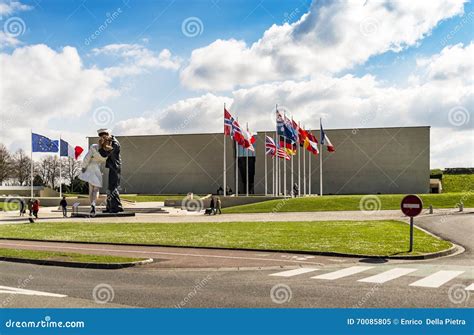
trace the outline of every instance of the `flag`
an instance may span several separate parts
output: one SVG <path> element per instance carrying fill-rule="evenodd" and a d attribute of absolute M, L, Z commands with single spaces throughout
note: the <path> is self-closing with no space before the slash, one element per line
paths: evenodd
<path fill-rule="evenodd" d="M 293 126 L 292 121 L 285 116 L 283 115 L 277 110 L 276 113 L 277 130 L 277 134 L 286 138 L 292 142 L 296 143 L 297 139 L 297 133 L 294 127 Z"/>
<path fill-rule="evenodd" d="M 290 160 L 291 159 L 289 154 L 288 154 L 284 148 L 278 148 L 276 152 L 276 156 L 279 158 L 283 158 L 287 160 Z"/>
<path fill-rule="evenodd" d="M 63 157 L 68 157 L 76 159 L 80 156 L 83 151 L 83 148 L 79 146 L 73 147 L 67 142 L 61 139 L 60 142 L 60 156 Z"/>
<path fill-rule="evenodd" d="M 267 136 L 265 138 L 265 151 L 266 155 L 275 156 L 276 152 L 276 145 L 274 141 L 271 137 Z"/>
<path fill-rule="evenodd" d="M 306 137 L 304 141 L 304 147 L 309 151 L 315 155 L 318 155 L 319 153 L 318 146 L 318 142 L 315 136 L 309 132 L 304 131 L 306 132 Z"/>
<path fill-rule="evenodd" d="M 279 145 L 280 147 L 285 149 L 286 152 L 290 155 L 295 155 L 296 153 L 296 143 L 293 142 L 289 140 L 289 139 L 282 136 L 280 136 L 279 139 Z"/>
<path fill-rule="evenodd" d="M 234 121 L 234 119 L 230 113 L 224 107 L 224 135 L 231 135 L 232 131 L 232 124 Z"/>
<path fill-rule="evenodd" d="M 320 126 L 321 140 L 321 144 L 326 146 L 328 151 L 330 152 L 334 152 L 335 150 L 334 146 L 333 146 L 328 137 L 324 131 L 321 122 Z"/>
<path fill-rule="evenodd" d="M 32 152 L 50 152 L 54 153 L 59 151 L 59 145 L 58 140 L 52 140 L 44 136 L 38 134 L 32 133 Z"/>
<path fill-rule="evenodd" d="M 83 148 L 79 146 L 75 146 L 74 151 L 75 153 L 74 158 L 77 160 L 80 155 L 81 155 L 84 150 Z"/>
<path fill-rule="evenodd" d="M 308 135 L 307 131 L 305 130 L 301 127 L 296 122 L 292 120 L 293 126 L 296 130 L 298 134 L 298 142 L 301 147 L 303 147 L 305 143 L 305 141 Z"/>
<path fill-rule="evenodd" d="M 253 134 L 249 131 L 248 126 L 247 128 L 243 133 L 244 140 L 243 143 L 243 147 L 249 150 L 254 152 L 255 150 L 254 146 L 253 145 L 256 141 L 256 139 Z"/>

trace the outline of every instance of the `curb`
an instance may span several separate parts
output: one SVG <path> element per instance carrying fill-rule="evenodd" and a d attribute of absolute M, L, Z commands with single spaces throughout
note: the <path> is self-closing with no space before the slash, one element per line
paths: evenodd
<path fill-rule="evenodd" d="M 303 254 L 307 255 L 328 256 L 338 257 L 357 258 L 382 259 L 380 258 L 403 260 L 422 260 L 443 257 L 456 253 L 459 250 L 457 245 L 450 241 L 449 242 L 453 244 L 449 249 L 427 254 L 408 256 L 375 255 L 349 254 L 333 252 L 311 251 L 294 250 L 268 249 L 238 248 L 214 247 L 191 246 L 162 245 L 123 243 L 101 242 L 95 242 L 87 241 L 83 242 L 79 241 L 42 240 L 34 239 L 6 238 L 0 237 L 0 240 L 11 240 L 20 241 L 62 243 L 78 244 L 99 245 L 124 246 L 151 247 L 181 248 L 194 249 L 224 250 L 229 251 L 240 251 L 265 252 L 284 253 Z"/>
<path fill-rule="evenodd" d="M 153 259 L 149 258 L 144 260 L 134 262 L 118 263 L 89 263 L 75 262 L 61 261 L 49 260 L 29 259 L 25 258 L 5 257 L 0 257 L 0 261 L 3 261 L 19 263 L 23 263 L 39 265 L 54 266 L 68 267 L 77 268 L 100 269 L 118 269 L 132 267 L 145 264 L 152 263 Z"/>

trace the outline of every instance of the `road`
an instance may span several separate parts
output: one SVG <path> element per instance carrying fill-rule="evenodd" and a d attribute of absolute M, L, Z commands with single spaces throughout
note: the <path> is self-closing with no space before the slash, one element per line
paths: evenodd
<path fill-rule="evenodd" d="M 441 216 L 423 217 L 415 221 L 417 225 L 463 246 L 467 252 L 453 256 L 422 261 L 377 260 L 315 256 L 298 254 L 175 248 L 122 247 L 98 245 L 92 246 L 95 252 L 146 256 L 155 258 L 157 262 L 145 266 L 116 270 L 79 269 L 0 262 L 0 303 L 5 307 L 364 307 L 474 307 L 472 296 L 474 277 L 472 258 L 474 222 L 473 215 L 468 213 Z M 81 245 L 69 244 L 60 247 L 68 246 L 77 249 L 67 251 L 82 252 Z M 43 244 L 39 247 L 29 242 L 31 248 L 53 248 Z M 2 243 L 18 243 L 13 241 L 0 241 Z"/>

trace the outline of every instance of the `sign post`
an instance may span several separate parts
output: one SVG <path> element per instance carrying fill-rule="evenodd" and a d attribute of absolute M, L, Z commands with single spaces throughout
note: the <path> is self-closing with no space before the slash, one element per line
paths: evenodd
<path fill-rule="evenodd" d="M 413 234 L 414 226 L 413 218 L 421 213 L 423 207 L 423 203 L 420 197 L 416 195 L 407 195 L 402 199 L 401 204 L 401 210 L 405 215 L 410 217 L 410 241 L 409 252 L 413 252 Z"/>

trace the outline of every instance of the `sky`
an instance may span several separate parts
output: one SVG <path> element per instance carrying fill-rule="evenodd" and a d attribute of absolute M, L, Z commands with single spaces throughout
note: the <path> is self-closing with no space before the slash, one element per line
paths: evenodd
<path fill-rule="evenodd" d="M 98 128 L 109 128 L 117 135 L 223 132 L 223 104 L 254 132 L 274 129 L 275 104 L 307 128 L 316 130 L 322 117 L 326 129 L 413 126 L 431 126 L 431 168 L 474 167 L 474 138 L 472 113 L 474 109 L 474 4 L 464 0 L 424 1 L 350 0 L 346 1 L 274 0 L 141 0 L 46 0 L 16 1 L 0 0 L 0 141 L 13 150 L 20 148 L 29 151 L 30 131 L 54 138 L 62 137 L 72 144 L 86 146 L 86 137 L 95 135 Z"/>

